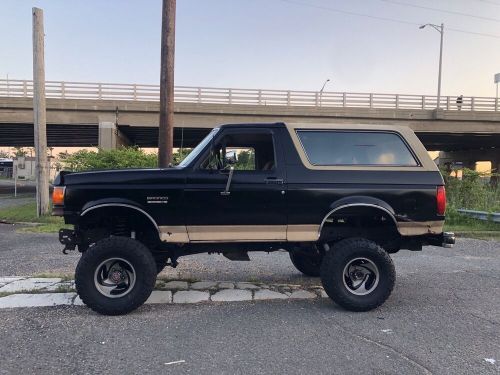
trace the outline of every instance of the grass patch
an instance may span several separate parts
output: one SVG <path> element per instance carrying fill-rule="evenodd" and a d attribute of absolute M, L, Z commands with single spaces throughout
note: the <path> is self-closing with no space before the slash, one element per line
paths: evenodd
<path fill-rule="evenodd" d="M 8 207 L 0 209 L 0 220 L 12 223 L 20 222 L 35 223 L 40 225 L 20 228 L 20 232 L 51 233 L 57 232 L 61 228 L 71 228 L 72 226 L 65 225 L 63 217 L 49 216 L 45 216 L 37 217 L 36 212 L 36 202 L 32 202 L 24 204 Z"/>
<path fill-rule="evenodd" d="M 71 281 L 75 278 L 73 274 L 61 273 L 55 273 L 48 272 L 44 273 L 40 273 L 32 275 L 31 278 L 60 278 L 62 283 L 63 282 Z"/>
<path fill-rule="evenodd" d="M 460 213 L 451 207 L 446 213 L 446 218 L 444 230 L 454 232 L 460 237 L 465 237 L 489 240 L 500 240 L 500 223 L 496 223 L 492 221 L 485 221 L 469 217 Z"/>

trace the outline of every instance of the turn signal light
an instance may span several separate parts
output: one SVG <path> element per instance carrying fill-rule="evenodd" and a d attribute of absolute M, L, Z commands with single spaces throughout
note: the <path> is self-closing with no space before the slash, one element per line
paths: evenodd
<path fill-rule="evenodd" d="M 436 194 L 437 210 L 437 214 L 441 216 L 445 215 L 446 207 L 446 194 L 445 187 L 443 186 L 438 186 L 437 189 Z"/>
<path fill-rule="evenodd" d="M 52 197 L 52 201 L 53 205 L 62 205 L 64 204 L 65 188 L 64 186 L 55 186 L 53 189 Z"/>

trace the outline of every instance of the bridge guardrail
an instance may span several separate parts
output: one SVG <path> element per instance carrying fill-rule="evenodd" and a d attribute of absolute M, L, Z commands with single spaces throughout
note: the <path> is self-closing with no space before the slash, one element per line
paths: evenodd
<path fill-rule="evenodd" d="M 296 91 L 286 90 L 251 89 L 200 87 L 176 86 L 174 92 L 175 102 L 211 104 L 225 104 L 299 106 L 318 107 L 350 107 L 376 109 L 420 109 L 431 110 L 437 108 L 437 96 L 421 95 L 339 92 Z M 82 82 L 46 81 L 46 97 L 62 99 L 124 100 L 149 101 L 159 101 L 159 85 L 99 83 Z M 445 110 L 480 111 L 499 111 L 499 99 L 492 97 L 463 97 L 461 103 L 457 103 L 457 97 L 443 96 L 440 99 L 440 107 Z M 0 79 L 0 97 L 33 97 L 33 82 L 29 80 Z"/>
<path fill-rule="evenodd" d="M 491 221 L 500 223 L 500 213 L 489 213 L 484 211 L 480 211 L 464 209 L 458 209 L 457 211 L 460 213 L 473 218 L 485 221 Z"/>

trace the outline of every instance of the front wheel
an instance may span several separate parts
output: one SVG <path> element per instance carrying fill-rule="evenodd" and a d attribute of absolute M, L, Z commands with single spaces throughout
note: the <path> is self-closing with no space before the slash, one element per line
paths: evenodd
<path fill-rule="evenodd" d="M 109 237 L 98 242 L 83 253 L 75 272 L 75 283 L 76 289 L 82 301 L 93 310 L 104 315 L 116 315 L 125 314 L 141 306 L 150 295 L 154 287 L 157 273 L 155 261 L 150 251 L 141 243 L 133 239 L 125 237 Z"/>
<path fill-rule="evenodd" d="M 350 311 L 368 311 L 374 309 L 384 303 L 392 292 L 395 281 L 395 268 L 391 258 L 380 246 L 373 242 L 362 238 L 349 238 L 336 243 L 325 255 L 321 267 L 321 280 L 326 293 L 337 304 Z"/>

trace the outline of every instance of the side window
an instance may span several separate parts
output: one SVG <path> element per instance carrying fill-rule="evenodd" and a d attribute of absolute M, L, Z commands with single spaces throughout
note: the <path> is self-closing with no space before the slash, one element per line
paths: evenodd
<path fill-rule="evenodd" d="M 261 171 L 272 170 L 276 167 L 274 146 L 272 134 L 263 132 L 250 133 L 236 132 L 223 135 L 217 142 L 207 157 L 200 165 L 200 169 L 226 169 L 233 165 L 235 170 L 250 171 Z"/>
<path fill-rule="evenodd" d="M 414 157 L 401 137 L 395 133 L 390 132 L 362 131 L 320 131 L 298 130 L 297 133 L 305 153 L 311 164 L 328 166 L 335 165 L 402 166 L 417 166 L 418 164 Z"/>

